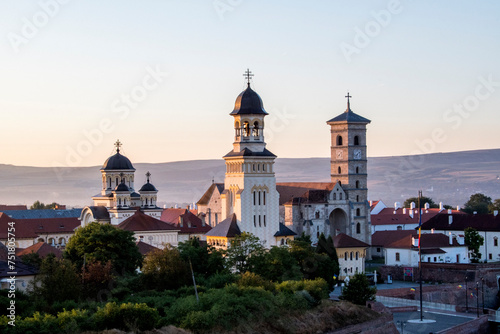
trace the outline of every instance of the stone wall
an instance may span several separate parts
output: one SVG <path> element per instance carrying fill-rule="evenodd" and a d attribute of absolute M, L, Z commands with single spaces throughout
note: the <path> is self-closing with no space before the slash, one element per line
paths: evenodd
<path fill-rule="evenodd" d="M 350 334 L 354 333 L 365 334 L 400 334 L 396 328 L 394 323 L 392 314 L 383 314 L 381 317 L 374 320 L 359 324 L 350 326 L 334 331 L 329 332 L 325 334 Z"/>
<path fill-rule="evenodd" d="M 484 334 L 488 333 L 489 326 L 488 321 L 488 317 L 485 315 L 473 320 L 456 326 L 448 329 L 437 332 L 436 334 Z"/>

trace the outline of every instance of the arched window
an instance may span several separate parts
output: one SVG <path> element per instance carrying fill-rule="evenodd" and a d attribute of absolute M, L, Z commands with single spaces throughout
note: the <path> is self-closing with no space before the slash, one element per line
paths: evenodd
<path fill-rule="evenodd" d="M 342 136 L 338 135 L 337 138 L 337 146 L 342 146 L 343 144 L 343 140 Z"/>
<path fill-rule="evenodd" d="M 356 174 L 359 174 L 359 167 L 356 167 Z"/>
<path fill-rule="evenodd" d="M 235 133 L 236 137 L 239 137 L 241 134 L 240 124 L 239 122 L 235 122 Z"/>
<path fill-rule="evenodd" d="M 259 227 L 262 227 L 261 217 L 259 214 Z"/>
<path fill-rule="evenodd" d="M 356 188 L 359 188 L 360 186 L 360 182 L 358 181 L 356 181 Z"/>
<path fill-rule="evenodd" d="M 343 194 L 341 193 L 339 193 L 339 200 L 342 200 L 343 198 Z"/>
<path fill-rule="evenodd" d="M 337 198 L 336 194 L 337 195 L 338 194 L 334 193 L 333 193 L 332 197 L 333 195 L 333 200 L 336 200 Z"/>
<path fill-rule="evenodd" d="M 355 255 L 355 259 L 358 260 L 359 258 L 359 252 L 357 251 Z M 357 272 L 357 267 L 356 270 Z"/>
<path fill-rule="evenodd" d="M 320 214 L 319 211 L 316 211 L 315 214 L 315 219 L 319 219 L 320 218 Z M 319 226 L 318 227 L 319 229 Z"/>
<path fill-rule="evenodd" d="M 256 227 L 256 217 L 254 214 L 253 219 L 254 223 L 254 227 Z"/>
<path fill-rule="evenodd" d="M 258 195 L 258 204 L 261 205 L 261 193 L 259 190 Z"/>
<path fill-rule="evenodd" d="M 357 195 L 356 198 L 356 202 L 359 202 L 359 195 Z"/>
<path fill-rule="evenodd" d="M 348 258 L 348 252 L 345 252 L 344 258 L 346 262 Z"/>
<path fill-rule="evenodd" d="M 360 212 L 360 208 L 357 208 L 356 211 L 356 216 L 360 216 L 361 215 Z"/>
<path fill-rule="evenodd" d="M 339 165 L 338 170 L 338 174 L 341 174 L 341 168 Z"/>
<path fill-rule="evenodd" d="M 360 137 L 356 136 L 354 138 L 354 145 L 360 145 L 359 142 L 359 138 Z"/>
<path fill-rule="evenodd" d="M 498 238 L 496 237 L 494 237 L 494 246 L 497 247 L 498 245 Z"/>
<path fill-rule="evenodd" d="M 253 133 L 252 133 L 254 137 L 258 137 L 259 135 L 259 124 L 256 120 L 254 123 L 253 129 Z"/>
<path fill-rule="evenodd" d="M 361 227 L 359 221 L 356 225 L 356 233 L 359 234 L 361 233 Z"/>
<path fill-rule="evenodd" d="M 281 240 L 281 245 L 284 245 L 284 241 L 286 240 L 282 239 Z"/>
<path fill-rule="evenodd" d="M 266 191 L 263 191 L 263 205 L 266 205 Z"/>
<path fill-rule="evenodd" d="M 350 259 L 352 262 L 353 258 L 353 253 L 351 250 L 350 255 Z"/>
<path fill-rule="evenodd" d="M 265 228 L 266 226 L 266 215 L 263 215 L 263 222 Z"/>
<path fill-rule="evenodd" d="M 253 194 L 253 204 L 256 205 L 256 191 L 254 191 Z"/>
<path fill-rule="evenodd" d="M 248 121 L 245 121 L 243 124 L 243 135 L 244 137 L 248 137 L 250 134 L 250 129 Z"/>

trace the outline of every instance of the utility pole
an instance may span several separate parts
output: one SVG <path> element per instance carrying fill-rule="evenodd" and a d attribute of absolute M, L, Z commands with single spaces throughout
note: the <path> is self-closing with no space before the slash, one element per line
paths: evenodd
<path fill-rule="evenodd" d="M 476 308 L 477 312 L 477 317 L 479 317 L 479 292 L 478 294 L 479 288 L 479 283 L 477 280 L 476 285 L 476 296 L 477 304 Z"/>
<path fill-rule="evenodd" d="M 485 278 L 481 277 L 481 281 L 482 297 L 482 306 L 483 314 L 485 314 L 484 296 L 484 279 Z"/>
<path fill-rule="evenodd" d="M 466 296 L 465 300 L 466 304 L 466 312 L 470 311 L 468 309 L 468 283 L 467 279 L 468 275 L 468 273 L 466 270 L 465 277 L 465 292 Z"/>
<path fill-rule="evenodd" d="M 421 203 L 422 191 L 420 190 L 418 194 L 418 198 L 419 218 L 419 241 L 418 245 L 419 251 L 419 267 L 420 299 L 420 320 L 422 323 L 423 319 L 423 291 L 422 282 L 422 267 L 421 246 Z"/>

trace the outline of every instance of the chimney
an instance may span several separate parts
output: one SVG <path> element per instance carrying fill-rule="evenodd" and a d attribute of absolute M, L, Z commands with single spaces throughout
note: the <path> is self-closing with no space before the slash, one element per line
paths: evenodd
<path fill-rule="evenodd" d="M 373 201 L 371 199 L 369 202 L 370 206 L 374 205 L 373 204 Z"/>
<path fill-rule="evenodd" d="M 409 215 L 413 220 L 414 216 L 414 211 L 412 210 L 409 211 Z"/>
<path fill-rule="evenodd" d="M 412 237 L 412 246 L 417 247 L 418 245 L 418 239 L 414 237 Z"/>
<path fill-rule="evenodd" d="M 164 209 L 167 209 L 167 205 L 165 203 L 163 206 Z"/>
<path fill-rule="evenodd" d="M 458 204 L 457 209 L 458 212 L 459 210 L 460 212 L 461 208 Z"/>
<path fill-rule="evenodd" d="M 441 212 L 444 208 L 444 206 L 442 202 L 440 202 L 439 205 L 439 209 Z"/>
<path fill-rule="evenodd" d="M 473 214 L 476 215 L 477 215 L 477 211 L 474 211 Z"/>
<path fill-rule="evenodd" d="M 395 202 L 394 205 L 394 209 L 396 210 L 401 207 L 401 206 L 400 202 Z"/>
<path fill-rule="evenodd" d="M 449 244 L 452 245 L 453 245 L 453 239 L 452 234 L 453 233 L 449 232 Z"/>
<path fill-rule="evenodd" d="M 415 202 L 411 202 L 410 207 L 410 209 L 415 209 L 416 205 L 415 206 Z"/>
<path fill-rule="evenodd" d="M 180 227 L 183 227 L 183 218 L 180 214 L 179 219 L 179 223 Z"/>
<path fill-rule="evenodd" d="M 407 211 L 406 208 L 403 208 L 403 214 L 406 214 Z"/>
<path fill-rule="evenodd" d="M 190 210 L 190 206 L 188 204 L 186 207 L 187 212 L 188 211 Z"/>
<path fill-rule="evenodd" d="M 452 209 L 448 209 L 448 214 L 451 215 L 452 213 Z"/>
<path fill-rule="evenodd" d="M 450 214 L 448 217 L 448 223 L 450 226 L 453 222 L 453 216 Z"/>
<path fill-rule="evenodd" d="M 494 210 L 493 215 L 496 216 L 498 215 L 498 210 Z"/>
<path fill-rule="evenodd" d="M 433 227 L 431 230 L 431 234 L 434 234 L 435 230 Z"/>
<path fill-rule="evenodd" d="M 430 206 L 429 203 L 425 203 L 424 207 L 426 211 L 427 210 L 431 207 Z"/>

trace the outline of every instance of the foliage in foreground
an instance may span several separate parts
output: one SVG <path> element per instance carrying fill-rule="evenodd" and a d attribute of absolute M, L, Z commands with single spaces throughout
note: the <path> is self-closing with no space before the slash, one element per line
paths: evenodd
<path fill-rule="evenodd" d="M 374 287 L 370 287 L 367 277 L 364 273 L 356 273 L 349 281 L 349 282 L 343 289 L 341 294 L 340 299 L 346 300 L 359 305 L 365 305 L 367 301 L 375 300 L 376 288 Z"/>

